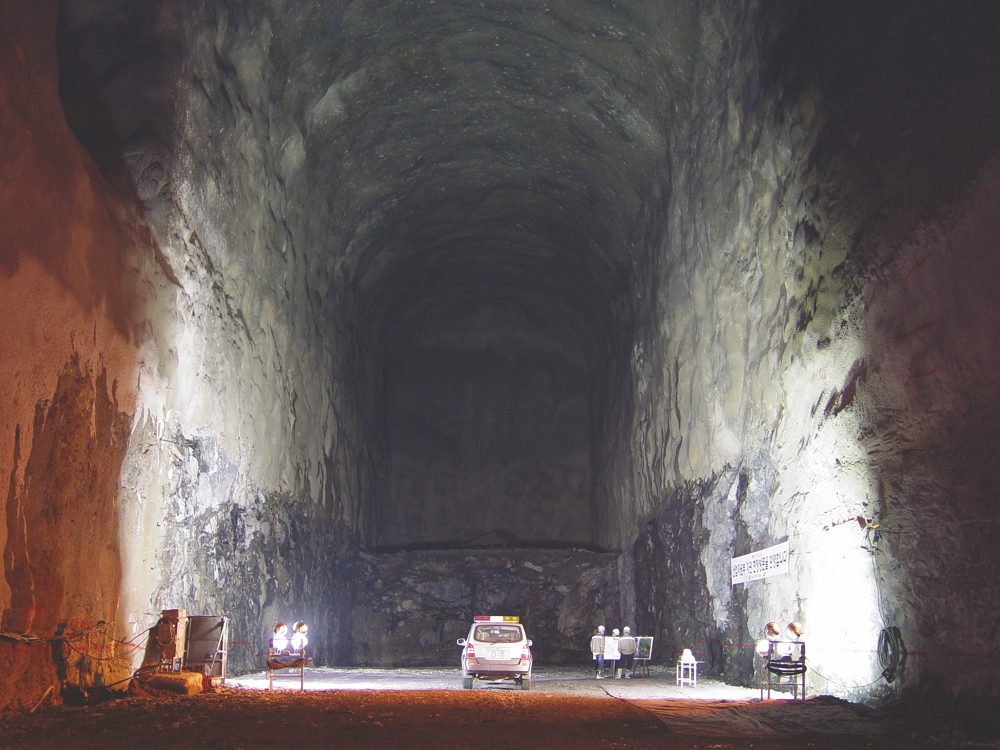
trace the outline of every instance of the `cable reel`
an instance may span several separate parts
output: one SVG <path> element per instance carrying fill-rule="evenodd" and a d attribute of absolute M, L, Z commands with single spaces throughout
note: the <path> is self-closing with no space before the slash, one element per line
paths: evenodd
<path fill-rule="evenodd" d="M 879 663 L 882 670 L 881 674 L 890 684 L 896 680 L 902 672 L 905 665 L 906 651 L 901 632 L 898 627 L 893 626 L 882 629 L 879 634 L 877 651 Z"/>

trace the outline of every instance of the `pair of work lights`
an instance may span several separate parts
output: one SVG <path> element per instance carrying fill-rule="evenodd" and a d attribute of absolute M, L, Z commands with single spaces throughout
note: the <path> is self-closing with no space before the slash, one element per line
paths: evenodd
<path fill-rule="evenodd" d="M 283 651 L 291 647 L 291 651 L 301 651 L 307 646 L 308 642 L 307 634 L 308 632 L 308 625 L 303 621 L 298 621 L 293 625 L 290 639 L 288 627 L 283 621 L 278 621 L 274 623 L 272 630 L 272 648 L 277 651 Z"/>
<path fill-rule="evenodd" d="M 799 621 L 793 621 L 788 624 L 785 629 L 785 639 L 781 638 L 781 629 L 777 622 L 771 621 L 765 626 L 764 631 L 766 639 L 757 642 L 756 647 L 756 652 L 762 657 L 767 657 L 770 652 L 770 642 L 786 641 L 797 642 L 802 640 L 804 633 L 804 627 Z"/>

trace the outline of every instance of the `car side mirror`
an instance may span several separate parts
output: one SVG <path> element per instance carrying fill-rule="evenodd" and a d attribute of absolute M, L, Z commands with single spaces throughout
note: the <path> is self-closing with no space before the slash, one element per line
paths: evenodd
<path fill-rule="evenodd" d="M 528 639 L 526 643 L 527 646 L 530 647 L 533 645 L 533 641 L 530 639 Z"/>
<path fill-rule="evenodd" d="M 461 638 L 457 639 L 456 644 L 461 647 L 465 646 L 467 642 L 465 638 Z"/>

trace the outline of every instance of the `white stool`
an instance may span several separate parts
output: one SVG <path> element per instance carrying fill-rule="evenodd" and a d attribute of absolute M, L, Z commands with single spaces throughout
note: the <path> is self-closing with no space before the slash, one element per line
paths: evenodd
<path fill-rule="evenodd" d="M 697 674 L 699 662 L 695 659 L 690 649 L 684 649 L 680 659 L 676 663 L 676 685 L 697 687 Z"/>

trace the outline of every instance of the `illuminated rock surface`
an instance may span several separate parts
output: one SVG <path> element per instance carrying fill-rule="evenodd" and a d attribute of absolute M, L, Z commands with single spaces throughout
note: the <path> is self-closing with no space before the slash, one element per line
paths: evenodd
<path fill-rule="evenodd" d="M 540 651 L 559 661 L 584 656 L 584 634 L 601 620 L 657 636 L 660 655 L 694 647 L 708 672 L 745 685 L 755 679 L 751 644 L 770 620 L 806 623 L 814 690 L 870 699 L 940 679 L 952 694 L 995 695 L 1000 607 L 998 535 L 1000 142 L 998 10 L 988 5 L 846 6 L 823 10 L 810 4 L 447 2 L 68 2 L 43 4 L 7 34 L 3 80 L 3 210 L 1 291 L 5 314 L 0 467 L 11 484 L 0 519 L 2 629 L 51 636 L 61 621 L 116 620 L 130 638 L 168 605 L 233 617 L 234 668 L 250 668 L 272 620 L 305 617 L 321 663 L 431 664 L 477 606 L 511 606 L 546 635 Z M 789 540 L 790 574 L 743 588 L 730 586 L 729 558 Z M 879 681 L 876 642 L 886 627 L 897 627 L 912 653 L 900 682 Z M 68 524 L 86 515 L 89 550 L 78 548 Z M 505 573 L 531 561 L 539 580 Z M 477 586 L 509 593 L 498 601 L 472 592 Z M 882 524 L 876 542 L 855 517 Z M 84 559 L 89 577 L 64 569 Z"/>

